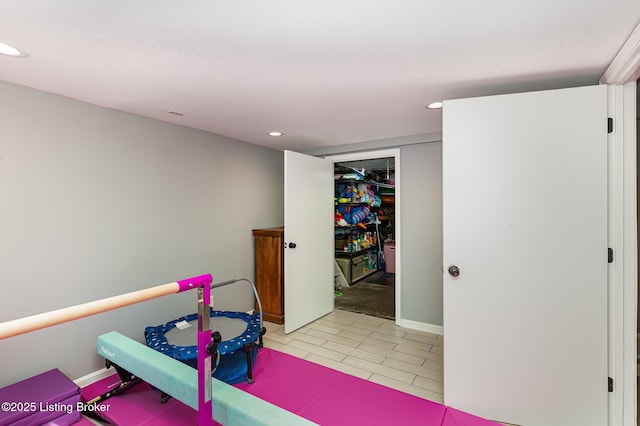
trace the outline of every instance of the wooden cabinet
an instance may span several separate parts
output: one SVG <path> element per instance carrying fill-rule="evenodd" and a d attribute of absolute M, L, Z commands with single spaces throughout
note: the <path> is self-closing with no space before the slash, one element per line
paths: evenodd
<path fill-rule="evenodd" d="M 272 228 L 268 229 L 253 229 L 255 264 L 255 285 L 262 304 L 264 320 L 278 324 L 284 324 L 284 295 L 283 282 L 284 274 L 283 263 L 284 259 L 283 252 L 283 242 L 284 228 Z"/>

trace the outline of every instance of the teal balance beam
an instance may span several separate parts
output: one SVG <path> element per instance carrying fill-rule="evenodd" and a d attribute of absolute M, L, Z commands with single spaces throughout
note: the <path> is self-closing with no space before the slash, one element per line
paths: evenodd
<path fill-rule="evenodd" d="M 198 374 L 197 370 L 183 363 L 152 349 L 117 332 L 109 332 L 98 337 L 98 354 L 126 370 L 192 408 L 198 411 Z M 314 425 L 315 423 L 258 398 L 212 377 L 212 391 L 213 419 L 226 426 L 245 425 Z"/>

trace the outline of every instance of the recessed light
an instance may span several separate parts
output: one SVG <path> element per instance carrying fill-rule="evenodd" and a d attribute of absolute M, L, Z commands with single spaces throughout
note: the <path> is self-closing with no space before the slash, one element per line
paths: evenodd
<path fill-rule="evenodd" d="M 0 41 L 0 54 L 1 54 L 14 57 L 25 57 L 29 55 L 25 52 L 9 44 Z"/>
<path fill-rule="evenodd" d="M 443 107 L 443 102 L 441 101 L 434 101 L 436 102 L 432 102 L 426 105 L 425 108 L 430 109 L 439 109 Z"/>
<path fill-rule="evenodd" d="M 277 137 L 285 135 L 284 134 L 284 133 L 280 131 L 271 131 L 267 133 L 269 134 L 268 135 L 273 137 Z"/>

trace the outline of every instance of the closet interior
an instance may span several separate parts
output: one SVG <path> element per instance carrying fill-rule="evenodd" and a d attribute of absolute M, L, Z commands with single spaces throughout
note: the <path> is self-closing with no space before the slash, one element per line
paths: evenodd
<path fill-rule="evenodd" d="M 334 264 L 335 278 L 335 308 L 390 319 L 395 319 L 395 176 L 394 157 L 335 163 L 334 169 L 335 187 L 335 260 Z"/>

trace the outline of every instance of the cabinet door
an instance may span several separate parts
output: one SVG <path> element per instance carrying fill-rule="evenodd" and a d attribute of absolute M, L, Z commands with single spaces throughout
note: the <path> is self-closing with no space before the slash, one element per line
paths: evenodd
<path fill-rule="evenodd" d="M 578 88 L 451 101 L 445 103 L 443 114 L 444 296 L 444 395 L 446 404 L 490 419 L 529 426 L 580 425 L 607 425 L 607 141 L 606 86 Z M 459 267 L 459 276 L 447 273 L 451 265 Z"/>
<path fill-rule="evenodd" d="M 333 265 L 334 243 L 333 161 L 322 159 L 285 150 L 285 167 L 284 254 L 285 332 L 289 333 L 331 312 L 334 307 L 334 286 Z"/>
<path fill-rule="evenodd" d="M 260 300 L 262 305 L 264 320 L 278 324 L 284 324 L 283 289 L 283 254 L 283 230 L 279 228 L 273 229 L 265 229 L 253 230 L 255 245 L 255 283 Z"/>

